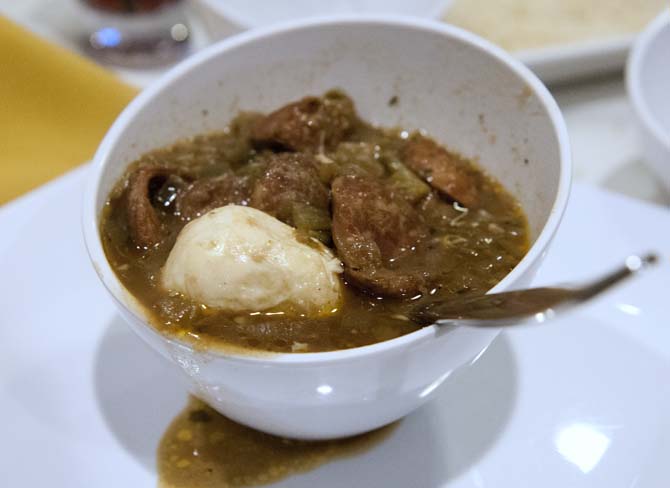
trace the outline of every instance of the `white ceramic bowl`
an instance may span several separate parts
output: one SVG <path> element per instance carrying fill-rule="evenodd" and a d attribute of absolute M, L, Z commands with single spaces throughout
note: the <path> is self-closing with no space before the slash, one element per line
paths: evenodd
<path fill-rule="evenodd" d="M 302 20 L 319 16 L 385 14 L 410 16 L 428 19 L 439 19 L 452 0 L 291 0 L 290 2 L 273 0 L 196 0 L 192 3 L 200 13 L 200 17 L 204 22 L 211 37 L 217 40 L 252 28 L 267 27 L 282 22 Z"/>
<path fill-rule="evenodd" d="M 318 94 L 337 86 L 352 96 L 363 119 L 379 124 L 426 130 L 441 142 L 477 160 L 519 199 L 528 214 L 533 246 L 519 265 L 495 287 L 496 291 L 528 285 L 558 226 L 568 198 L 571 167 L 566 129 L 558 107 L 546 89 L 529 70 L 496 47 L 467 32 L 438 23 L 390 17 L 315 19 L 237 35 L 189 58 L 137 97 L 114 123 L 98 150 L 92 167 L 84 207 L 84 233 L 93 265 L 133 330 L 189 377 L 194 393 L 230 418 L 264 431 L 294 438 L 334 438 L 367 431 L 398 419 L 425 403 L 455 369 L 468 364 L 484 351 L 499 332 L 493 330 L 425 328 L 399 338 L 359 348 L 322 353 L 245 355 L 199 350 L 162 335 L 149 326 L 143 310 L 122 286 L 107 262 L 99 238 L 98 220 L 109 191 L 130 163 L 145 152 L 187 136 L 223 128 L 240 109 L 268 111 L 307 94 Z M 395 95 L 399 102 L 391 107 L 388 102 Z"/>
<path fill-rule="evenodd" d="M 666 9 L 645 30 L 637 39 L 629 58 L 626 73 L 627 90 L 639 122 L 641 148 L 646 161 L 656 172 L 670 192 L 670 10 Z"/>

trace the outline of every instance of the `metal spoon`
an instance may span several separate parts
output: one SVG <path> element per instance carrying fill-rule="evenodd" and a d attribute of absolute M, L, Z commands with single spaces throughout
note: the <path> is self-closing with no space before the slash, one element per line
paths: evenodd
<path fill-rule="evenodd" d="M 410 319 L 422 325 L 452 325 L 482 327 L 500 327 L 532 323 L 542 323 L 554 317 L 558 312 L 571 308 L 596 296 L 628 277 L 658 261 L 657 255 L 652 253 L 642 256 L 632 255 L 626 258 L 624 266 L 589 284 L 578 288 L 543 287 L 492 294 L 458 297 L 449 300 L 437 299 L 427 302 L 423 300 L 410 312 Z"/>

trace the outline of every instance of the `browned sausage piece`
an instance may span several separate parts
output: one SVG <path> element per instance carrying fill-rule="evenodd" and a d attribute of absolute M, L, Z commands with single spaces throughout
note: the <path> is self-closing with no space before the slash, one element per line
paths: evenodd
<path fill-rule="evenodd" d="M 297 153 L 280 153 L 269 155 L 266 170 L 255 183 L 249 203 L 250 206 L 264 211 L 290 225 L 294 225 L 293 218 L 293 211 L 294 205 L 305 205 L 321 209 L 327 212 L 329 203 L 329 193 L 327 187 L 321 182 L 312 155 Z"/>
<path fill-rule="evenodd" d="M 345 275 L 348 280 L 360 287 L 382 295 L 397 296 L 413 295 L 425 288 L 426 279 L 423 274 L 412 271 L 403 271 L 401 267 L 394 269 L 393 262 L 412 251 L 419 241 L 427 235 L 428 230 L 415 209 L 403 199 L 395 196 L 390 190 L 377 180 L 365 177 L 348 175 L 335 178 L 332 187 L 333 209 L 333 239 L 340 257 L 345 265 Z"/>
<path fill-rule="evenodd" d="M 256 124 L 252 132 L 252 142 L 258 147 L 266 147 L 284 149 L 296 151 L 318 151 L 321 146 L 328 148 L 333 147 L 346 137 L 352 129 L 357 119 L 353 103 L 346 95 L 333 91 L 320 98 L 314 97 L 307 97 L 283 107 L 260 119 Z"/>
<path fill-rule="evenodd" d="M 475 180 L 464 166 L 463 162 L 432 140 L 417 134 L 411 138 L 404 149 L 403 158 L 406 165 L 424 179 L 437 190 L 467 207 L 477 207 L 479 202 L 478 191 Z"/>
<path fill-rule="evenodd" d="M 140 248 L 148 249 L 161 242 L 164 235 L 160 220 L 151 202 L 150 193 L 152 188 L 158 188 L 171 174 L 170 170 L 162 167 L 152 166 L 154 167 L 140 167 L 130 175 L 126 192 L 126 199 L 129 233 L 134 244 Z"/>
<path fill-rule="evenodd" d="M 231 173 L 225 173 L 219 176 L 199 179 L 190 184 L 182 193 L 177 200 L 176 206 L 178 213 L 182 219 L 189 221 L 202 215 L 215 208 L 230 204 L 246 204 L 250 191 L 248 178 L 237 176 Z"/>

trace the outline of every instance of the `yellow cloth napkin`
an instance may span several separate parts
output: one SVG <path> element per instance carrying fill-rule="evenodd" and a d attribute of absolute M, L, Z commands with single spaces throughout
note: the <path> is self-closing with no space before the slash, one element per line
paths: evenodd
<path fill-rule="evenodd" d="M 49 43 L 0 16 L 0 204 L 21 194 L 90 159 L 104 134 L 117 115 L 135 95 L 136 89 L 120 81 L 111 73 L 89 61 L 61 47 Z"/>

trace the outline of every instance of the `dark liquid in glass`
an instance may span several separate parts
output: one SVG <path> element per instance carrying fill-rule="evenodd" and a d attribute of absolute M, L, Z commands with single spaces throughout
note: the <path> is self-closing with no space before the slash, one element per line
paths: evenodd
<path fill-rule="evenodd" d="M 170 4 L 178 3 L 181 0 L 84 0 L 84 2 L 91 7 L 113 13 L 127 14 L 136 13 L 144 13 L 154 11 Z"/>

